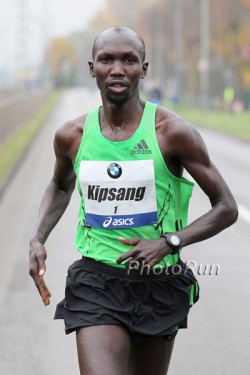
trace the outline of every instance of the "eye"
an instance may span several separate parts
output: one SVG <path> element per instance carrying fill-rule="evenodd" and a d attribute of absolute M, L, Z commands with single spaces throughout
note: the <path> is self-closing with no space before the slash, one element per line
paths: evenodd
<path fill-rule="evenodd" d="M 128 64 L 133 64 L 134 63 L 134 59 L 132 57 L 128 57 L 126 61 L 127 61 Z"/>
<path fill-rule="evenodd" d="M 108 64 L 111 60 L 110 57 L 103 57 L 99 60 L 104 64 Z"/>

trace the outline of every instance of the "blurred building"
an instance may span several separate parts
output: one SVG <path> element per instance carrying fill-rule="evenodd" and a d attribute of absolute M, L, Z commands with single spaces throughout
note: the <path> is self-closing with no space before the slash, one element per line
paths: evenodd
<path fill-rule="evenodd" d="M 46 25 L 46 6 L 47 0 L 38 0 L 34 1 L 30 0 L 0 0 L 0 43 L 1 47 L 0 62 L 0 90 L 21 86 L 37 85 L 40 82 L 42 73 L 43 53 L 47 30 Z"/>

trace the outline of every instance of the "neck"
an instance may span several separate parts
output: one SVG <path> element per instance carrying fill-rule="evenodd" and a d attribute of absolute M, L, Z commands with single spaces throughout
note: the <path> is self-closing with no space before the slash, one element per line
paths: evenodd
<path fill-rule="evenodd" d="M 125 127 L 127 124 L 138 123 L 138 118 L 140 119 L 142 114 L 145 103 L 139 97 L 134 97 L 127 101 L 123 103 L 119 104 L 115 104 L 111 103 L 105 99 L 103 101 L 103 107 L 100 113 L 100 119 L 101 127 L 105 126 L 109 126 L 113 128 L 118 128 Z"/>
<path fill-rule="evenodd" d="M 101 132 L 108 139 L 115 141 L 119 141 L 127 139 L 132 136 L 139 125 L 142 115 L 145 104 L 146 103 L 138 98 L 135 100 L 133 97 L 132 99 L 124 103 L 118 105 L 110 103 L 106 100 L 103 100 L 103 108 L 101 108 L 99 116 Z"/>

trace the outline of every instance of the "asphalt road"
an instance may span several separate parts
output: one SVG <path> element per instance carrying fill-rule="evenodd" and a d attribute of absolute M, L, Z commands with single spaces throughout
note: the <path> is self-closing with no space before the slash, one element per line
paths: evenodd
<path fill-rule="evenodd" d="M 44 308 L 28 272 L 28 244 L 42 195 L 52 174 L 54 160 L 52 142 L 55 131 L 63 122 L 79 115 L 99 103 L 99 94 L 79 89 L 74 89 L 64 93 L 56 109 L 39 134 L 20 166 L 14 173 L 10 184 L 0 202 L 1 271 L 0 276 L 0 375 L 13 375 L 17 373 L 21 375 L 71 375 L 78 374 L 77 360 L 74 335 L 65 336 L 62 321 L 52 321 L 56 304 L 63 298 L 65 277 L 69 264 L 80 257 L 74 246 L 74 235 L 78 206 L 77 192 L 74 194 L 69 208 L 47 242 L 48 255 L 46 281 L 52 293 L 51 306 Z M 169 374 L 174 375 L 184 374 L 189 375 L 248 375 L 250 370 L 250 325 L 249 321 L 250 305 L 249 277 L 250 207 L 249 187 L 250 183 L 250 145 L 222 134 L 203 130 L 202 134 L 206 142 L 212 158 L 229 184 L 240 206 L 240 216 L 236 225 L 204 243 L 194 245 L 183 250 L 183 259 L 192 263 L 201 287 L 201 299 L 190 311 L 189 330 L 182 330 L 178 335 Z M 209 208 L 208 200 L 196 187 L 191 202 L 190 221 L 204 212 Z M 205 265 L 212 275 L 204 272 Z"/>

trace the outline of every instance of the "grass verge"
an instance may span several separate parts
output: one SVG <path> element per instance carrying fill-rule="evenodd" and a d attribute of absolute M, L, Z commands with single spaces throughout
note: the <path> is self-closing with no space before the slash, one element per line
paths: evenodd
<path fill-rule="evenodd" d="M 28 121 L 20 128 L 14 131 L 11 135 L 0 147 L 0 189 L 12 169 L 20 158 L 23 153 L 30 143 L 32 139 L 43 124 L 46 120 L 58 101 L 59 97 L 59 92 L 53 91 L 37 113 Z"/>
<path fill-rule="evenodd" d="M 250 141 L 250 111 L 247 111 L 239 113 L 234 113 L 216 110 L 210 111 L 203 111 L 199 109 L 190 106 L 174 106 L 168 103 L 164 103 L 166 107 L 172 110 L 181 116 L 186 120 L 197 126 L 201 126 L 214 129 L 220 131 L 230 134 L 239 138 L 246 141 Z"/>

